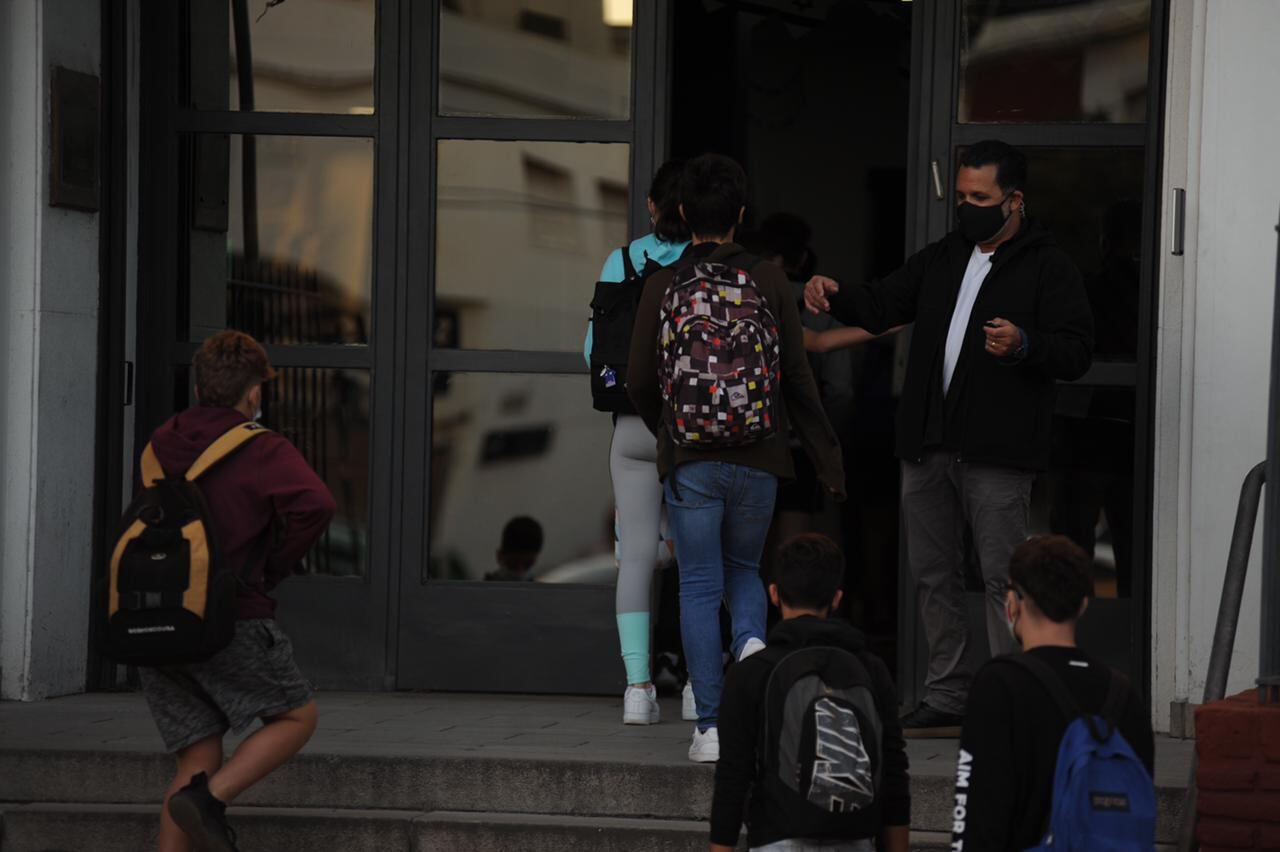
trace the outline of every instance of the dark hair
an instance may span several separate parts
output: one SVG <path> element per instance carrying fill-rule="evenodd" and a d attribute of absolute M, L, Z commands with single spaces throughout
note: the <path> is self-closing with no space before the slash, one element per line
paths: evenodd
<path fill-rule="evenodd" d="M 782 258 L 785 271 L 795 280 L 808 280 L 816 268 L 816 256 L 809 244 L 812 238 L 812 227 L 802 218 L 789 212 L 776 212 L 765 218 L 755 234 L 756 252 L 770 256 L 776 255 Z"/>
<path fill-rule="evenodd" d="M 829 607 L 836 593 L 842 587 L 845 564 L 841 549 L 830 539 L 817 533 L 802 533 L 791 538 L 780 546 L 772 580 L 777 586 L 780 600 L 791 608 L 819 610 Z"/>
<path fill-rule="evenodd" d="M 503 528 L 500 550 L 509 553 L 540 553 L 543 543 L 543 530 L 539 522 L 528 516 L 518 516 L 509 520 Z"/>
<path fill-rule="evenodd" d="M 1032 601 L 1038 610 L 1055 623 L 1066 623 L 1076 619 L 1085 600 L 1092 591 L 1089 556 L 1069 538 L 1059 535 L 1033 537 L 1022 544 L 1014 551 L 1009 568 L 1010 584 Z"/>
<path fill-rule="evenodd" d="M 274 379 L 276 375 L 262 346 L 251 336 L 238 331 L 228 330 L 216 334 L 205 340 L 192 360 L 195 383 L 201 405 L 235 407 L 252 386 Z"/>
<path fill-rule="evenodd" d="M 999 140 L 984 140 L 967 147 L 960 156 L 959 167 L 980 168 L 990 165 L 996 165 L 996 182 L 1004 192 L 1009 193 L 1018 190 L 1025 190 L 1028 178 L 1027 160 L 1024 154 L 1017 149 Z"/>
<path fill-rule="evenodd" d="M 665 242 L 679 243 L 690 239 L 689 228 L 680 215 L 680 190 L 681 176 L 686 162 L 682 159 L 672 159 L 663 164 L 655 174 L 648 192 L 648 198 L 654 203 L 657 213 L 652 233 Z"/>
<path fill-rule="evenodd" d="M 745 206 L 747 197 L 747 178 L 741 166 L 731 158 L 717 154 L 703 154 L 687 163 L 682 174 L 680 196 L 684 217 L 692 233 L 701 237 L 716 237 L 728 235 L 738 223 L 740 210 Z"/>

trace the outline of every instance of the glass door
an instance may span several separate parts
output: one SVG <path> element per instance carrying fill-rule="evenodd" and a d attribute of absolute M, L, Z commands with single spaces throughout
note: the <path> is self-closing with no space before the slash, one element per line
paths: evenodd
<path fill-rule="evenodd" d="M 940 238 L 954 226 L 953 175 L 964 146 L 993 137 L 1021 148 L 1029 158 L 1028 213 L 1049 228 L 1083 273 L 1095 318 L 1096 344 L 1092 369 L 1081 380 L 1061 385 L 1055 414 L 1052 469 L 1039 477 L 1033 493 L 1032 533 L 1066 533 L 1093 555 L 1096 572 L 1095 599 L 1083 624 L 1081 642 L 1101 659 L 1129 673 L 1136 683 L 1149 684 L 1150 391 L 1154 365 L 1155 245 L 1159 214 L 1158 183 L 1160 115 L 1163 91 L 1165 3 L 1160 0 L 966 0 L 926 4 L 919 10 L 929 18 L 934 42 L 925 89 L 926 119 L 918 154 L 913 205 L 920 244 Z M 903 594 L 903 639 L 913 651 L 904 655 L 903 688 L 910 700 L 923 674 L 923 646 L 913 594 Z M 972 636 L 984 636 L 981 592 L 975 575 L 970 596 Z"/>
<path fill-rule="evenodd" d="M 624 685 L 614 618 L 613 502 L 608 461 L 611 418 L 592 409 L 583 351 L 590 294 L 606 256 L 647 223 L 644 193 L 662 147 L 656 103 L 661 87 L 656 38 L 665 3 L 567 1 L 530 3 L 453 0 L 413 5 L 410 38 L 411 69 L 406 254 L 403 373 L 397 388 L 405 406 L 403 520 L 399 581 L 397 685 L 403 688 L 528 692 L 613 693 Z"/>
<path fill-rule="evenodd" d="M 192 404 L 190 360 L 204 338 L 227 327 L 250 333 L 264 344 L 280 378 L 265 389 L 263 424 L 290 438 L 328 485 L 338 505 L 334 521 L 295 577 L 278 587 L 279 618 L 294 638 L 301 667 L 322 687 L 381 688 L 387 684 L 386 621 L 394 464 L 390 463 L 395 302 L 394 221 L 397 121 L 397 2 L 350 0 L 264 6 L 244 0 L 186 0 L 146 4 L 144 15 L 139 333 L 139 444 L 169 414 Z"/>

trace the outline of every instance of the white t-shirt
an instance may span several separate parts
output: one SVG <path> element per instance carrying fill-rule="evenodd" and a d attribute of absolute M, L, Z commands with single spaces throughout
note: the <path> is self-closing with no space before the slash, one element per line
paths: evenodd
<path fill-rule="evenodd" d="M 976 244 L 967 266 L 951 320 L 945 346 L 943 372 L 943 393 L 947 393 L 961 352 L 965 335 L 976 299 L 991 268 L 992 253 L 984 253 Z"/>

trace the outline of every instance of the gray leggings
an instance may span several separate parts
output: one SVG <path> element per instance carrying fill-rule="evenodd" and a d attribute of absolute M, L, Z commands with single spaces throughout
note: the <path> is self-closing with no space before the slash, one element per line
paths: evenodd
<path fill-rule="evenodd" d="M 650 613 L 651 591 L 658 547 L 663 494 L 656 467 L 657 454 L 655 438 L 639 416 L 620 415 L 615 426 L 610 451 L 610 466 L 615 500 L 618 511 L 619 573 L 616 590 L 616 610 L 618 614 L 633 613 Z"/>

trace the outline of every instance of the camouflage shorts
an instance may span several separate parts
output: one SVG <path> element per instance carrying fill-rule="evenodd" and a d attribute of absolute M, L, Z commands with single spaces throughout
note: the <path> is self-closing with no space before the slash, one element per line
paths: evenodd
<path fill-rule="evenodd" d="M 199 663 L 139 669 L 144 694 L 167 750 L 176 752 L 204 739 L 245 730 L 257 719 L 271 718 L 306 705 L 314 696 L 314 688 L 297 667 L 289 638 L 273 619 L 239 620 L 232 642 L 209 660 Z"/>

